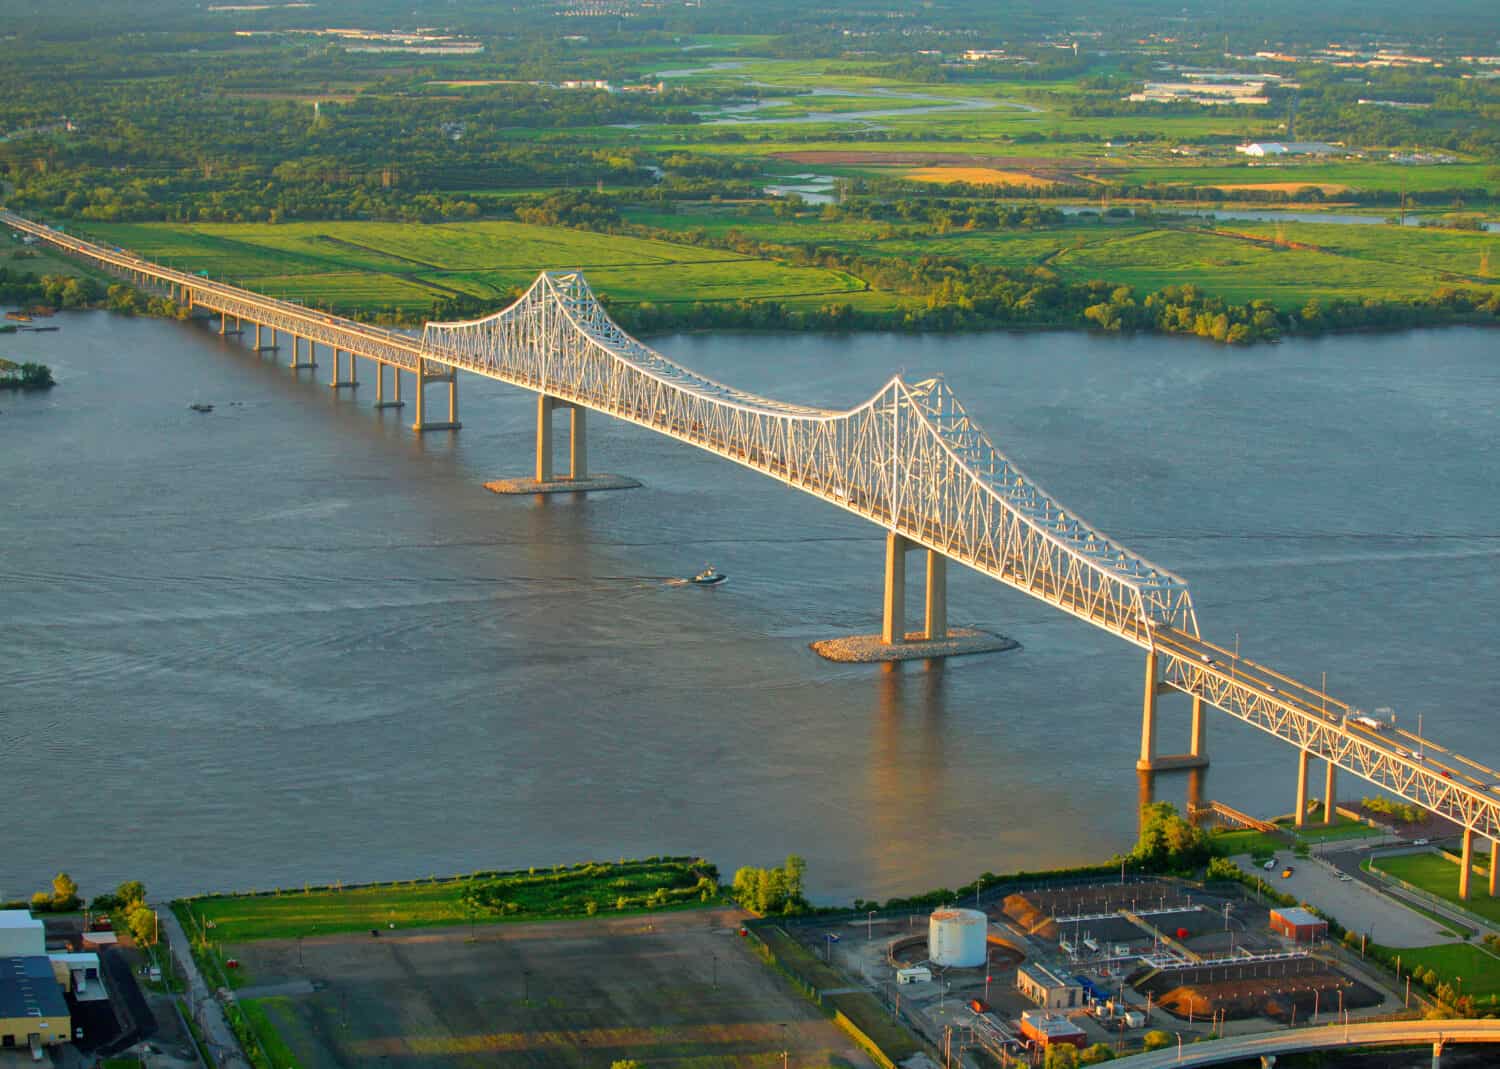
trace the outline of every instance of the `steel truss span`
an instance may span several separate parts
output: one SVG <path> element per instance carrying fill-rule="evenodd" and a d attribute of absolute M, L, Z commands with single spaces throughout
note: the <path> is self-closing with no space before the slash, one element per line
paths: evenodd
<path fill-rule="evenodd" d="M 1183 581 L 1106 537 L 1050 497 L 995 447 L 940 378 L 910 383 L 896 376 L 867 401 L 843 412 L 791 404 L 746 393 L 687 370 L 633 338 L 611 321 L 579 273 L 543 273 L 514 305 L 489 317 L 463 323 L 428 323 L 421 339 L 337 317 L 146 261 L 124 250 L 93 244 L 4 211 L 0 222 L 144 284 L 170 287 L 189 303 L 424 375 L 462 369 L 650 428 L 785 482 L 1147 649 L 1154 693 L 1157 661 L 1163 664 L 1160 686 L 1193 696 L 1314 756 L 1462 825 L 1468 832 L 1500 840 L 1500 784 L 1476 778 L 1472 769 L 1500 781 L 1500 774 L 1433 745 L 1446 761 L 1411 754 L 1386 733 L 1361 728 L 1347 704 L 1200 638 L 1189 589 Z"/>
<path fill-rule="evenodd" d="M 1186 583 L 1109 539 L 1053 500 L 994 447 L 939 378 L 910 383 L 895 377 L 868 401 L 844 412 L 811 408 L 748 394 L 685 369 L 625 333 L 608 317 L 580 274 L 544 273 L 514 305 L 487 318 L 463 323 L 429 323 L 423 334 L 425 359 L 497 378 L 655 430 L 749 467 L 846 509 L 1126 639 L 1146 646 L 1152 626 L 1177 626 L 1197 632 Z"/>

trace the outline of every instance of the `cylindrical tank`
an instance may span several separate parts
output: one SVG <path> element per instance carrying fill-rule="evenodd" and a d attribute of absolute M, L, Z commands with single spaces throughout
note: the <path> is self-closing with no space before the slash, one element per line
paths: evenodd
<path fill-rule="evenodd" d="M 933 911 L 929 921 L 929 959 L 936 964 L 951 967 L 975 967 L 985 964 L 987 947 L 987 916 L 978 910 L 946 908 Z"/>

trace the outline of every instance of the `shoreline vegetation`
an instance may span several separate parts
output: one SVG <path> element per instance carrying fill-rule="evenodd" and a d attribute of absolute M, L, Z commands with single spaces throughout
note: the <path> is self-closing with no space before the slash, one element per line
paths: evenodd
<path fill-rule="evenodd" d="M 0 390 L 23 391 L 31 391 L 49 389 L 56 384 L 48 365 L 32 362 L 17 363 L 0 357 Z"/>

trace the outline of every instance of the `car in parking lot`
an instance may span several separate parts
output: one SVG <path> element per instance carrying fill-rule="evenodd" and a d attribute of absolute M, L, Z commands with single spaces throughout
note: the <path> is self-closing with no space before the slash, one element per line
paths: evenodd
<path fill-rule="evenodd" d="M 1289 878 L 1293 875 L 1294 868 L 1289 865 L 1284 867 L 1281 873 L 1281 877 L 1284 879 Z"/>

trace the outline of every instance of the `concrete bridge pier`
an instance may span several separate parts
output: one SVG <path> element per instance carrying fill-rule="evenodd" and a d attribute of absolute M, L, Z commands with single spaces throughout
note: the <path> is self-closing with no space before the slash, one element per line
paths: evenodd
<path fill-rule="evenodd" d="M 1490 848 L 1490 860 L 1488 878 L 1488 893 L 1491 898 L 1497 897 L 1497 877 L 1500 877 L 1500 840 L 1491 839 Z"/>
<path fill-rule="evenodd" d="M 349 366 L 347 379 L 340 379 L 341 363 L 341 350 L 334 346 L 333 353 L 333 373 L 328 386 L 332 389 L 353 388 L 357 389 L 359 385 L 357 378 L 356 355 L 351 351 L 347 353 Z"/>
<path fill-rule="evenodd" d="M 461 428 L 458 418 L 457 370 L 449 367 L 445 373 L 433 373 L 427 369 L 425 360 L 419 357 L 417 361 L 415 400 L 415 420 L 411 428 L 418 433 L 436 430 L 457 430 Z M 448 418 L 444 421 L 427 421 L 426 416 L 425 387 L 435 383 L 446 383 L 448 387 Z"/>
<path fill-rule="evenodd" d="M 1273 1054 L 1265 1054 L 1260 1056 L 1261 1069 L 1273 1069 L 1276 1064 L 1277 1056 Z"/>
<path fill-rule="evenodd" d="M 288 366 L 292 369 L 311 369 L 317 367 L 315 356 L 315 344 L 308 338 L 308 347 L 307 360 L 302 362 L 300 347 L 302 339 L 293 333 L 292 359 Z"/>
<path fill-rule="evenodd" d="M 881 641 L 889 646 L 907 642 L 905 601 L 906 597 L 906 553 L 925 548 L 895 532 L 888 532 L 886 539 L 886 560 Z M 925 585 L 925 627 L 918 637 L 924 641 L 939 641 L 948 638 L 946 599 L 946 558 L 931 549 L 927 549 Z"/>
<path fill-rule="evenodd" d="M 887 532 L 881 631 L 877 634 L 822 640 L 812 643 L 810 648 L 827 659 L 842 662 L 876 662 L 940 658 L 957 655 L 1004 651 L 1017 648 L 1017 642 L 1003 636 L 971 628 L 949 628 L 947 608 L 947 558 L 941 552 L 925 547 L 896 531 Z M 913 551 L 925 551 L 924 628 L 915 634 L 906 631 L 907 578 L 906 555 Z"/>
<path fill-rule="evenodd" d="M 1298 780 L 1294 823 L 1297 828 L 1305 827 L 1308 799 L 1308 779 L 1310 752 L 1306 749 L 1299 749 Z"/>
<path fill-rule="evenodd" d="M 1444 1045 L 1444 1041 L 1440 1039 L 1433 1043 L 1432 1052 L 1432 1069 L 1440 1069 L 1441 1057 Z"/>
<path fill-rule="evenodd" d="M 486 488 L 501 494 L 575 492 L 633 488 L 641 485 L 638 481 L 623 476 L 603 474 L 591 475 L 588 469 L 587 428 L 587 407 L 545 393 L 537 395 L 536 444 L 534 479 L 503 479 L 485 483 Z M 555 472 L 553 414 L 556 410 L 567 410 L 570 416 L 568 462 L 568 475 L 559 477 Z"/>
<path fill-rule="evenodd" d="M 1330 826 L 1334 821 L 1336 806 L 1336 790 L 1337 764 L 1331 759 L 1326 760 L 1323 823 Z"/>
<path fill-rule="evenodd" d="M 381 409 L 391 407 L 399 408 L 404 406 L 404 402 L 401 398 L 401 375 L 400 368 L 393 365 L 391 367 L 394 384 L 394 394 L 393 399 L 387 401 L 384 395 L 384 373 L 387 366 L 383 361 L 376 360 L 377 371 L 375 409 Z"/>
<path fill-rule="evenodd" d="M 1149 772 L 1202 768 L 1209 764 L 1206 745 L 1206 722 L 1201 695 L 1192 694 L 1192 716 L 1189 749 L 1188 753 L 1163 755 L 1158 752 L 1157 727 L 1157 698 L 1164 694 L 1176 693 L 1176 689 L 1159 678 L 1158 658 L 1154 649 L 1147 651 L 1143 703 L 1141 743 L 1140 755 L 1136 766 L 1138 771 Z"/>
<path fill-rule="evenodd" d="M 1472 827 L 1466 826 L 1463 832 L 1460 870 L 1459 877 L 1459 898 L 1467 901 L 1470 897 L 1470 892 L 1473 858 L 1473 846 L 1474 832 Z"/>

